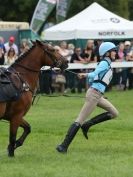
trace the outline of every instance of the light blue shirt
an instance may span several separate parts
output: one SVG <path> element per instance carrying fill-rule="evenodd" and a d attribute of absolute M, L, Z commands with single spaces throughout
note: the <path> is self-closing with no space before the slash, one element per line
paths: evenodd
<path fill-rule="evenodd" d="M 109 64 L 111 64 L 111 60 L 110 59 L 106 57 L 107 58 L 103 58 L 105 59 L 109 62 L 104 61 L 104 60 L 99 63 L 94 71 L 89 73 L 88 73 L 87 77 L 88 75 L 88 79 L 90 86 L 91 84 L 91 87 L 96 89 L 103 93 L 105 92 L 106 86 L 99 82 L 93 82 L 95 77 L 95 76 L 99 75 L 101 77 L 108 71 L 110 67 Z"/>

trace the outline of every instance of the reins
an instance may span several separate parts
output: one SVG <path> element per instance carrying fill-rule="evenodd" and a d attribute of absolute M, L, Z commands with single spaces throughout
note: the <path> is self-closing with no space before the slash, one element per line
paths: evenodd
<path fill-rule="evenodd" d="M 75 72 L 71 71 L 67 69 L 64 70 L 68 72 L 69 72 L 75 75 L 79 75 Z"/>
<path fill-rule="evenodd" d="M 48 48 L 44 50 L 44 53 L 45 51 L 51 60 L 52 60 L 53 64 L 51 67 L 51 68 L 55 67 L 59 67 L 61 63 L 61 61 L 63 57 L 63 56 L 60 55 L 60 56 L 59 60 L 54 60 L 56 59 L 52 57 L 54 56 L 50 53 L 52 52 L 49 52 L 50 48 L 49 50 Z"/>

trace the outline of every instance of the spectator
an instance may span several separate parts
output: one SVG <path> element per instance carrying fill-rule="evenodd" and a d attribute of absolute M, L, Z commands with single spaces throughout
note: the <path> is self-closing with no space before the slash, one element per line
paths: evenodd
<path fill-rule="evenodd" d="M 4 44 L 6 52 L 7 54 L 10 48 L 14 48 L 15 52 L 15 53 L 17 56 L 19 52 L 18 51 L 18 47 L 15 43 L 15 37 L 14 36 L 10 36 L 9 40 L 6 44 L 5 42 L 5 46 Z"/>
<path fill-rule="evenodd" d="M 124 45 L 124 47 L 125 45 L 124 50 L 126 56 L 128 52 L 129 53 L 131 50 L 131 42 L 129 41 L 125 41 Z"/>
<path fill-rule="evenodd" d="M 5 56 L 5 63 L 3 64 L 7 65 L 10 65 L 15 62 L 15 61 L 17 58 L 14 48 L 10 48 L 6 55 Z"/>
<path fill-rule="evenodd" d="M 20 46 L 20 53 L 22 54 L 29 50 L 30 46 L 28 40 L 26 39 L 22 39 Z"/>
<path fill-rule="evenodd" d="M 133 68 L 128 68 L 128 82 L 129 80 L 128 85 L 128 89 L 133 89 Z M 130 62 L 131 61 L 133 61 L 133 50 L 130 50 L 128 54 L 127 52 L 126 60 Z"/>
<path fill-rule="evenodd" d="M 101 62 L 100 61 L 99 48 L 101 44 L 103 41 L 104 40 L 98 39 L 96 42 L 96 46 L 94 50 L 95 57 L 97 58 L 97 62 Z"/>
<path fill-rule="evenodd" d="M 53 77 L 53 82 L 52 86 L 54 86 L 55 90 L 60 93 L 63 94 L 64 94 L 65 88 L 66 79 L 64 75 L 64 74 L 59 71 L 58 72 L 57 74 L 56 72 L 55 80 Z"/>
<path fill-rule="evenodd" d="M 130 44 L 131 42 L 130 50 L 133 51 L 133 39 L 131 39 Z"/>
<path fill-rule="evenodd" d="M 67 45 L 66 41 L 62 41 L 59 46 L 60 46 L 60 54 L 66 58 L 67 61 L 67 57 L 69 56 L 69 50 L 67 49 Z"/>
<path fill-rule="evenodd" d="M 71 57 L 74 52 L 74 50 L 75 46 L 71 43 L 69 43 L 68 46 L 69 55 L 68 55 L 67 59 L 70 64 Z"/>
<path fill-rule="evenodd" d="M 131 61 L 131 42 L 129 41 L 125 41 L 125 49 L 124 49 L 126 61 Z M 125 89 L 126 89 L 127 81 L 128 80 L 129 80 L 129 87 L 133 87 L 131 86 L 130 85 L 132 82 L 132 80 L 130 76 L 133 74 L 130 75 L 131 71 L 132 68 L 124 68 L 125 70 L 125 76 L 126 84 L 124 88 Z"/>
<path fill-rule="evenodd" d="M 60 54 L 64 57 L 65 57 L 68 63 L 70 62 L 71 51 L 69 49 L 68 51 L 68 46 L 66 41 L 61 41 L 60 46 Z M 64 75 L 66 79 L 65 90 L 65 92 L 67 92 L 69 87 L 70 87 L 70 80 L 69 73 L 67 72 L 65 72 Z"/>
<path fill-rule="evenodd" d="M 83 57 L 87 63 L 93 63 L 97 62 L 97 57 L 95 53 L 94 46 L 94 40 L 88 40 L 86 46 L 86 48 L 84 49 L 82 54 L 81 55 L 82 59 Z M 85 79 L 86 78 L 82 78 L 82 81 L 84 79 L 84 83 L 86 90 L 89 86 L 88 82 L 87 84 Z M 83 72 L 87 72 L 88 73 L 93 71 L 93 69 L 85 69 L 87 70 L 83 70 Z"/>
<path fill-rule="evenodd" d="M 66 81 L 66 74 L 65 73 L 61 73 L 59 70 L 58 72 L 54 72 L 52 75 L 52 86 L 54 87 L 55 91 L 60 92 L 62 94 L 64 94 Z M 63 49 L 59 46 L 56 46 L 54 47 L 56 51 L 60 53 L 61 55 L 65 53 L 66 49 L 66 43 L 64 42 L 63 41 L 64 45 L 62 44 L 64 48 Z"/>
<path fill-rule="evenodd" d="M 115 75 L 114 73 L 116 80 L 117 91 L 118 90 L 124 90 L 125 86 L 126 88 L 127 76 L 127 72 L 125 68 L 116 68 L 115 71 Z M 124 43 L 121 42 L 119 45 L 118 50 L 116 54 L 116 60 L 114 61 L 119 62 L 124 62 L 125 60 L 124 44 Z"/>
<path fill-rule="evenodd" d="M 71 92 L 74 93 L 76 92 L 76 86 L 78 90 L 78 93 L 81 93 L 82 92 L 82 88 L 85 88 L 85 81 L 84 77 L 83 79 L 78 78 L 77 76 L 72 73 L 71 74 L 71 85 L 70 83 Z M 71 58 L 71 63 L 80 63 L 85 64 L 89 62 L 84 58 L 82 58 L 81 54 L 82 52 L 80 47 L 76 47 L 73 54 Z M 83 70 L 77 69 L 73 71 L 77 73 L 83 72 Z"/>
<path fill-rule="evenodd" d="M 4 38 L 0 36 L 0 48 L 2 48 L 4 53 L 6 52 L 4 44 Z"/>
<path fill-rule="evenodd" d="M 55 47 L 54 45 L 54 49 L 58 52 L 61 53 L 61 48 L 57 45 Z"/>
<path fill-rule="evenodd" d="M 2 37 L 0 37 L 0 65 L 4 65 L 5 59 L 5 55 L 4 57 L 5 53 L 4 40 L 4 38 Z"/>
<path fill-rule="evenodd" d="M 5 54 L 3 49 L 1 45 L 0 48 L 0 65 L 4 65 L 5 59 L 5 55 L 4 57 Z"/>
<path fill-rule="evenodd" d="M 85 54 L 89 54 L 88 55 L 89 62 L 97 62 L 97 58 L 94 52 L 94 40 L 88 40 L 87 43 L 86 47 L 84 51 L 85 51 Z"/>

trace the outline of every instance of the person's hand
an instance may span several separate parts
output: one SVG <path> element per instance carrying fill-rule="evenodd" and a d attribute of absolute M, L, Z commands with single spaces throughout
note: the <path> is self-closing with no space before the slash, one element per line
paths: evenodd
<path fill-rule="evenodd" d="M 78 76 L 79 79 L 85 78 L 87 75 L 87 73 L 79 73 Z"/>

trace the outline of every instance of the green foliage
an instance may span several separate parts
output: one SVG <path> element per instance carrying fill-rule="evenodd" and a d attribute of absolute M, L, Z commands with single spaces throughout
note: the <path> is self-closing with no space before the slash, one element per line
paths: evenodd
<path fill-rule="evenodd" d="M 68 17 L 66 18 L 69 18 L 74 15 L 85 9 L 87 7 L 94 2 L 96 2 L 100 4 L 106 8 L 107 6 L 106 0 L 89 0 L 91 1 L 85 0 L 78 0 L 78 3 L 77 0 L 73 0 L 70 8 L 68 13 Z"/>
<path fill-rule="evenodd" d="M 0 13 L 0 19 L 2 19 L 4 21 L 28 21 L 30 22 L 36 6 L 38 2 L 38 0 L 11 0 L 5 0 L 3 1 L 1 0 Z M 69 18 L 78 13 L 90 5 L 91 3 L 96 2 L 97 2 L 104 7 L 121 16 L 128 19 L 128 17 L 131 21 L 133 18 L 133 10 L 132 12 L 133 6 L 133 0 L 93 0 L 73 0 L 70 8 L 68 14 L 67 18 Z"/>
<path fill-rule="evenodd" d="M 133 0 L 128 0 L 129 2 L 129 7 L 128 5 L 129 9 L 129 13 L 130 11 L 129 15 L 129 19 L 133 21 Z"/>
<path fill-rule="evenodd" d="M 17 149 L 15 158 L 8 158 L 6 154 L 6 148 L 8 141 L 8 124 L 0 122 L 0 176 L 3 177 L 70 177 L 132 177 L 133 171 L 132 165 L 133 161 L 132 155 L 133 151 L 133 136 L 132 138 L 133 124 L 132 113 L 133 103 L 132 99 L 133 91 L 125 91 L 123 92 L 113 91 L 105 94 L 108 98 L 118 109 L 120 113 L 118 119 L 102 123 L 91 128 L 89 134 L 89 140 L 87 141 L 83 136 L 81 130 L 79 131 L 71 145 L 67 154 L 60 154 L 56 152 L 55 148 L 62 140 L 68 128 L 77 116 L 84 102 L 85 93 L 78 95 L 79 97 L 65 97 L 62 96 L 58 97 L 49 97 L 41 96 L 38 104 L 33 106 L 26 116 L 26 120 L 31 123 L 32 131 L 23 146 Z M 93 115 L 101 113 L 102 109 L 96 109 Z M 21 131 L 19 131 L 20 136 Z"/>
<path fill-rule="evenodd" d="M 34 10 L 38 1 L 38 0 L 11 0 L 13 1 L 7 0 L 5 0 L 1 2 L 0 11 L 0 18 L 4 21 L 30 21 L 32 17 Z"/>
<path fill-rule="evenodd" d="M 101 5 L 114 13 L 115 13 L 123 17 L 128 19 L 129 15 L 128 6 L 128 0 L 124 1 L 126 0 L 116 0 L 118 1 L 114 0 L 89 0 L 91 1 L 86 0 L 82 1 L 83 0 L 78 0 L 78 4 L 76 0 L 73 0 L 70 10 L 69 9 L 68 17 L 72 16 L 76 14 L 84 9 L 94 2 L 96 2 L 100 4 Z"/>
<path fill-rule="evenodd" d="M 127 20 L 129 16 L 128 5 L 128 0 L 127 1 L 123 0 L 119 0 L 115 1 L 116 0 L 112 0 L 108 1 L 108 6 L 111 11 L 121 16 L 122 17 L 127 18 Z"/>

